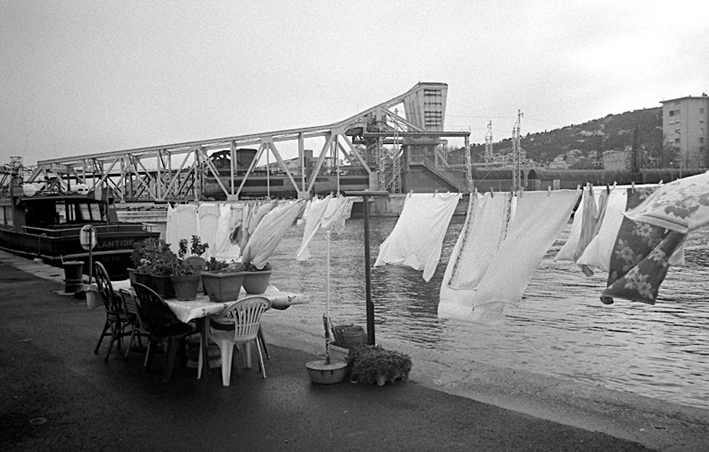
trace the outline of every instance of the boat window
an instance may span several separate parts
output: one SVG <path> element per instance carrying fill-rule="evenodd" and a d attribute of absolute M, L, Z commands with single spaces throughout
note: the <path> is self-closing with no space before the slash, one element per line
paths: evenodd
<path fill-rule="evenodd" d="M 79 206 L 79 210 L 81 217 L 81 221 L 102 221 L 102 213 L 99 204 L 94 204 L 80 203 Z"/>

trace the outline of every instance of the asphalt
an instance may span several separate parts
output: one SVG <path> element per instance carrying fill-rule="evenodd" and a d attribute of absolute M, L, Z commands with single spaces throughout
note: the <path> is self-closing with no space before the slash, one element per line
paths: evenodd
<path fill-rule="evenodd" d="M 436 390 L 423 372 L 413 372 L 410 380 L 380 387 L 343 382 L 335 385 L 311 384 L 304 363 L 317 358 L 296 331 L 268 325 L 265 333 L 272 359 L 266 361 L 267 378 L 263 380 L 257 368 L 237 368 L 228 387 L 222 387 L 219 369 L 213 369 L 205 380 L 196 380 L 195 370 L 178 365 L 170 382 L 163 382 L 161 371 L 163 356 L 158 354 L 151 372 L 144 372 L 141 351 L 131 352 L 127 361 L 116 351 L 104 362 L 105 343 L 97 356 L 93 351 L 106 315 L 100 309 L 88 310 L 84 301 L 63 293 L 63 271 L 0 253 L 0 451 L 205 451 L 460 451 L 709 451 L 709 424 L 704 411 L 684 410 L 658 403 L 655 417 L 647 421 L 648 413 L 631 404 L 615 402 L 607 425 L 630 425 L 633 433 L 616 428 L 599 428 L 593 419 L 584 428 L 565 403 L 553 420 L 554 404 L 546 404 L 537 417 L 524 408 L 509 409 L 505 398 L 498 404 L 480 402 L 470 391 L 466 396 L 452 394 L 459 389 Z"/>

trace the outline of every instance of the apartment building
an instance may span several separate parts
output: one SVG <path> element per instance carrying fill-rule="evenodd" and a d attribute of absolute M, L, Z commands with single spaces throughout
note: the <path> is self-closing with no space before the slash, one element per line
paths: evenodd
<path fill-rule="evenodd" d="M 661 101 L 663 108 L 663 134 L 665 143 L 676 146 L 679 150 L 681 166 L 685 168 L 709 168 L 709 145 L 708 141 L 709 109 L 709 96 L 702 94 L 702 96 L 690 96 Z"/>

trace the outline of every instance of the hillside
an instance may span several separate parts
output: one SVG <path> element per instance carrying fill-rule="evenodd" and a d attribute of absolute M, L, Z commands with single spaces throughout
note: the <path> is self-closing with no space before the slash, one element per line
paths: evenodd
<path fill-rule="evenodd" d="M 567 126 L 559 129 L 524 135 L 521 140 L 521 146 L 526 152 L 527 158 L 545 166 L 551 163 L 560 155 L 568 155 L 572 150 L 578 157 L 576 165 L 580 169 L 584 167 L 594 167 L 596 150 L 609 151 L 613 150 L 620 151 L 629 149 L 633 147 L 634 128 L 637 127 L 637 146 L 643 156 L 644 166 L 649 167 L 658 166 L 672 166 L 671 157 L 666 155 L 664 159 L 657 158 L 663 154 L 662 119 L 662 107 L 657 107 L 616 114 L 610 114 L 603 118 L 589 121 L 583 124 Z M 493 144 L 494 154 L 506 154 L 512 151 L 512 140 L 509 138 Z M 473 162 L 484 162 L 485 144 L 475 144 L 470 146 Z"/>

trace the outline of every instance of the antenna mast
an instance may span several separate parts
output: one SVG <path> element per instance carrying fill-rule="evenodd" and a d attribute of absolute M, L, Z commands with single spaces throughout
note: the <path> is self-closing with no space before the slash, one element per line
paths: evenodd
<path fill-rule="evenodd" d="M 493 122 L 489 121 L 485 138 L 485 150 L 484 159 L 486 163 L 492 162 L 494 159 L 493 150 L 493 146 L 492 123 Z"/>
<path fill-rule="evenodd" d="M 513 169 L 512 188 L 515 192 L 521 189 L 520 172 L 521 174 L 521 164 L 525 157 L 524 152 L 521 147 L 521 134 L 520 136 L 521 120 L 523 113 L 518 109 L 518 118 L 513 129 L 512 135 L 513 147 Z"/>

